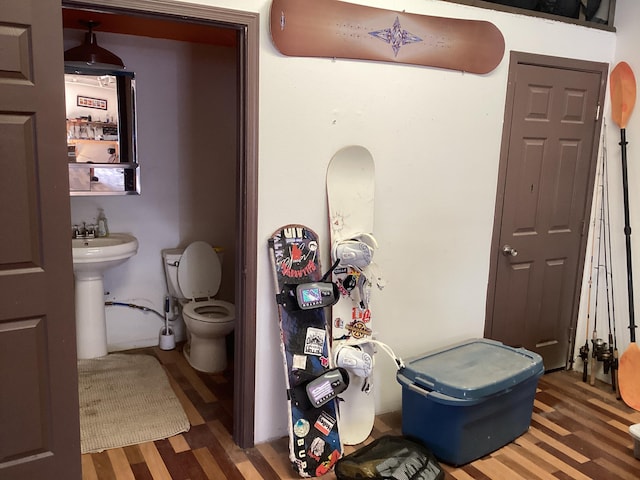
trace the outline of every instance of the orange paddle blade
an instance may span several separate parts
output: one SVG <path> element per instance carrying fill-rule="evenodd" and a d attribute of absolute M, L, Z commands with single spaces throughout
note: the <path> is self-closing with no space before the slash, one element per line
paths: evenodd
<path fill-rule="evenodd" d="M 640 411 L 640 349 L 635 343 L 631 343 L 619 359 L 618 382 L 621 397 L 628 406 Z"/>
<path fill-rule="evenodd" d="M 613 120 L 619 127 L 624 129 L 634 107 L 636 98 L 636 80 L 634 74 L 629 65 L 625 62 L 619 62 L 612 71 L 610 77 L 610 90 L 612 105 L 612 116 Z"/>

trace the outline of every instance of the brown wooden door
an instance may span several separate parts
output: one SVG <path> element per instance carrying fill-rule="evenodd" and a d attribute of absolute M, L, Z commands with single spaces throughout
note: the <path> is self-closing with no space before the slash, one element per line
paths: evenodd
<path fill-rule="evenodd" d="M 576 321 L 597 155 L 598 134 L 600 130 L 599 107 L 603 100 L 607 71 L 606 65 L 513 53 L 511 58 L 497 204 L 492 249 L 485 335 L 513 346 L 521 346 L 541 354 L 547 370 L 565 367 Z"/>
<path fill-rule="evenodd" d="M 60 2 L 55 0 L 2 0 L 0 14 L 0 479 L 22 480 L 55 479 L 81 479 L 73 281 L 70 236 L 70 211 L 65 139 L 62 35 Z"/>

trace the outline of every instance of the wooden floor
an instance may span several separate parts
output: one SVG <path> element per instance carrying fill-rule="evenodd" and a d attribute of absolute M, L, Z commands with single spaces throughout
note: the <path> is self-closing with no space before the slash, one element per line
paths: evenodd
<path fill-rule="evenodd" d="M 530 431 L 492 454 L 459 468 L 442 464 L 447 479 L 502 479 L 506 480 L 561 479 L 640 479 L 640 461 L 634 458 L 632 440 L 628 433 L 629 424 L 640 423 L 640 414 L 616 399 L 609 386 L 599 383 L 594 387 L 582 382 L 579 373 L 562 371 L 544 375 L 539 383 Z M 83 480 L 155 479 L 186 480 L 215 479 L 291 479 L 300 478 L 291 470 L 288 458 L 288 440 L 284 438 L 248 449 L 241 449 L 234 444 L 230 432 L 232 428 L 232 371 L 217 375 L 200 374 L 191 369 L 177 350 L 166 352 L 153 348 L 142 351 L 157 356 L 165 367 L 178 397 L 183 405 L 192 425 L 189 432 L 168 439 L 82 456 Z M 385 434 L 400 434 L 400 413 L 378 415 L 370 441 Z M 322 477 L 329 480 L 336 479 L 332 472 Z M 355 447 L 346 447 L 345 454 L 353 452 Z"/>

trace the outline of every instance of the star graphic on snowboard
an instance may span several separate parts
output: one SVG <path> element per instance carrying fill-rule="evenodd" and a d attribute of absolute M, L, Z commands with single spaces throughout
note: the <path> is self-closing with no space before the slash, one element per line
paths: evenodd
<path fill-rule="evenodd" d="M 392 27 L 385 29 L 372 32 L 369 32 L 369 34 L 390 44 L 394 52 L 394 56 L 396 57 L 401 47 L 407 44 L 421 42 L 421 38 L 407 31 L 402 29 L 398 17 L 396 17 Z"/>

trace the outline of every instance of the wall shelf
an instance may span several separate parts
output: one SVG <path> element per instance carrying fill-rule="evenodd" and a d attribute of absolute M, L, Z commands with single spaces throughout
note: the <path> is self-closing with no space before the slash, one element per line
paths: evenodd
<path fill-rule="evenodd" d="M 112 143 L 117 144 L 118 141 L 117 139 L 110 140 L 100 139 L 92 139 L 74 138 L 70 138 L 66 140 L 68 144 L 87 143 Z"/>
<path fill-rule="evenodd" d="M 81 119 L 68 119 L 67 124 L 77 125 L 96 126 L 105 126 L 110 127 L 117 128 L 117 123 L 108 122 L 92 121 L 85 120 Z"/>

